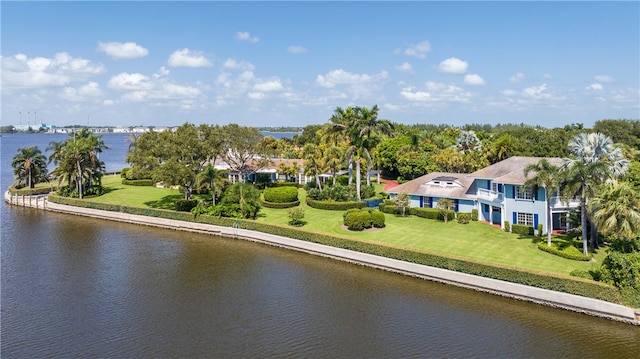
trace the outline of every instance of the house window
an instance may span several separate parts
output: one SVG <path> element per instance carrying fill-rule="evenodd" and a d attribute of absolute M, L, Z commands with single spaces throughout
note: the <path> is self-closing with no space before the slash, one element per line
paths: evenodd
<path fill-rule="evenodd" d="M 519 199 L 526 199 L 528 200 L 533 199 L 531 188 L 526 187 L 522 186 L 516 186 L 516 198 Z"/>
<path fill-rule="evenodd" d="M 517 224 L 529 226 L 533 226 L 533 214 L 531 213 L 522 213 L 518 212 L 517 215 Z"/>
<path fill-rule="evenodd" d="M 491 185 L 491 191 L 497 193 L 498 191 L 498 183 L 492 182 Z"/>

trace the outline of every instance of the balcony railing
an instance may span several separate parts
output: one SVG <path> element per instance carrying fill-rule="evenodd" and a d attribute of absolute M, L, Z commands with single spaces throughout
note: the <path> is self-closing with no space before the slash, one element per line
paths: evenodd
<path fill-rule="evenodd" d="M 550 206 L 552 209 L 557 208 L 575 208 L 580 206 L 580 199 L 578 198 L 571 198 L 573 199 L 563 200 L 561 197 L 555 196 L 550 198 Z"/>
<path fill-rule="evenodd" d="M 481 199 L 484 199 L 497 202 L 501 202 L 503 199 L 503 194 L 495 191 L 493 191 L 486 189 L 479 188 L 477 191 L 477 197 Z"/>

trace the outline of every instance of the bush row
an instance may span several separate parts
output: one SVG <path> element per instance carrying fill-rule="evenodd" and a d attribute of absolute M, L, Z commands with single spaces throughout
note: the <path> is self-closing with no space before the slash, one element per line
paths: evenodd
<path fill-rule="evenodd" d="M 138 208 L 119 205 L 112 205 L 50 195 L 48 199 L 52 202 L 106 210 L 171 219 L 197 222 L 229 227 L 237 227 L 331 246 L 395 259 L 440 268 L 537 287 L 562 292 L 569 293 L 616 303 L 622 303 L 622 298 L 619 292 L 615 287 L 579 279 L 565 278 L 521 271 L 456 259 L 432 254 L 385 246 L 378 244 L 331 236 L 321 233 L 309 232 L 293 227 L 254 221 L 202 215 L 195 217 L 189 213 L 147 208 Z"/>
<path fill-rule="evenodd" d="M 261 205 L 267 208 L 282 209 L 295 207 L 299 206 L 300 202 L 299 200 L 292 202 L 278 203 L 265 201 L 262 197 L 261 200 Z"/>
<path fill-rule="evenodd" d="M 25 187 L 23 188 L 19 188 L 19 189 L 12 185 L 8 189 L 11 195 L 28 196 L 44 194 L 50 193 L 51 192 L 57 190 L 57 186 L 49 187 L 29 188 Z"/>
<path fill-rule="evenodd" d="M 122 180 L 122 184 L 124 185 L 137 186 L 154 186 L 156 182 L 151 179 L 141 179 L 135 180 L 123 178 Z"/>
<path fill-rule="evenodd" d="M 188 200 L 184 199 L 179 199 L 181 200 L 176 200 L 174 205 L 176 211 L 186 212 L 190 212 L 193 208 L 197 206 L 199 201 L 196 199 L 192 199 Z"/>
<path fill-rule="evenodd" d="M 300 184 L 296 182 L 286 182 L 280 181 L 278 182 L 270 182 L 266 184 L 267 189 L 268 188 L 279 187 L 289 187 L 302 188 L 305 186 L 302 184 Z"/>
<path fill-rule="evenodd" d="M 511 232 L 515 234 L 526 235 L 534 235 L 534 228 L 531 226 L 522 225 L 518 224 L 513 224 L 511 227 Z"/>
<path fill-rule="evenodd" d="M 439 220 L 444 220 L 444 211 L 440 209 L 434 208 L 419 208 L 410 208 L 409 213 L 416 216 L 424 218 Z M 452 210 L 447 210 L 446 213 L 449 221 L 453 220 L 455 216 L 455 212 Z"/>
<path fill-rule="evenodd" d="M 381 211 L 372 209 L 361 209 L 353 208 L 346 211 L 343 215 L 343 224 L 348 227 L 349 230 L 359 231 L 373 227 L 376 228 L 381 228 L 385 227 L 385 216 Z"/>
<path fill-rule="evenodd" d="M 582 252 L 573 246 L 569 246 L 565 249 L 561 249 L 556 246 L 552 244 L 552 246 L 547 246 L 546 242 L 539 242 L 537 245 L 538 249 L 567 259 L 582 261 L 588 261 L 592 259 L 592 255 L 584 256 Z"/>
<path fill-rule="evenodd" d="M 289 203 L 298 201 L 298 191 L 297 187 L 288 186 L 279 187 L 267 188 L 263 191 L 264 200 L 267 202 L 276 203 Z"/>
<path fill-rule="evenodd" d="M 313 208 L 327 210 L 339 210 L 343 211 L 352 208 L 364 208 L 367 204 L 364 202 L 358 201 L 342 202 L 320 201 L 314 200 L 307 197 L 306 200 L 307 205 Z"/>

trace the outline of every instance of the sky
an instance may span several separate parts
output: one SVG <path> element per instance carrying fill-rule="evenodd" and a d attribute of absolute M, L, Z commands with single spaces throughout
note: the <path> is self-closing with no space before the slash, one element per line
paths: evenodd
<path fill-rule="evenodd" d="M 43 123 L 55 125 L 126 126 L 176 126 L 184 123 L 259 126 L 302 126 L 327 123 L 337 107 L 359 106 L 379 108 L 378 118 L 406 124 L 492 124 L 519 123 L 550 128 L 578 122 L 590 127 L 600 119 L 640 119 L 640 1 L 568 2 L 541 1 L 527 2 L 436 2 L 336 2 L 316 1 L 261 2 L 73 1 L 24 2 L 4 1 L 0 3 L 1 125 Z"/>

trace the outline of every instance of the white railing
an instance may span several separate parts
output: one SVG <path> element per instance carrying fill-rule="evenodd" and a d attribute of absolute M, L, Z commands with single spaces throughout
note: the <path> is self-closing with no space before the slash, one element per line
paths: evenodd
<path fill-rule="evenodd" d="M 557 208 L 575 208 L 580 206 L 580 199 L 578 198 L 574 198 L 566 200 L 564 200 L 560 197 L 556 196 L 550 198 L 550 206 L 552 209 Z"/>
<path fill-rule="evenodd" d="M 501 202 L 503 199 L 503 194 L 495 191 L 493 191 L 486 189 L 479 188 L 477 191 L 477 197 L 483 199 L 489 200 L 492 201 Z"/>

